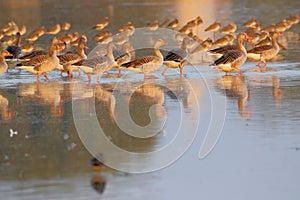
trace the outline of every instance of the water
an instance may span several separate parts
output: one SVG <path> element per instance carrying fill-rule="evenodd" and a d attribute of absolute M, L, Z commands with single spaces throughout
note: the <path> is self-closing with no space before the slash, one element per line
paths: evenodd
<path fill-rule="evenodd" d="M 287 50 L 279 52 L 283 59 L 268 63 L 274 71 L 259 73 L 249 71 L 255 66 L 255 62 L 247 62 L 242 68 L 243 76 L 226 76 L 208 67 L 206 63 L 195 63 L 184 68 L 184 76 L 179 78 L 178 71 L 169 69 L 165 77 L 161 76 L 162 68 L 154 73 L 159 79 L 151 79 L 144 82 L 142 75 L 137 75 L 132 72 L 124 72 L 123 78 L 117 78 L 117 71 L 113 70 L 109 78 L 102 77 L 100 86 L 94 80 L 89 84 L 85 75 L 71 79 L 59 77 L 59 72 L 55 71 L 49 73 L 49 81 L 36 83 L 35 76 L 27 73 L 12 69 L 7 73 L 0 75 L 0 142 L 0 185 L 1 199 L 150 199 L 230 199 L 295 199 L 299 198 L 298 170 L 300 166 L 299 153 L 300 146 L 299 125 L 300 118 L 299 73 L 300 66 L 298 34 L 300 25 L 296 25 L 279 40 L 287 46 Z M 195 2 L 177 1 L 128 1 L 124 2 L 108 1 L 80 1 L 60 2 L 54 0 L 45 2 L 39 1 L 31 1 L 25 4 L 18 1 L 1 2 L 0 25 L 14 19 L 17 24 L 26 24 L 29 31 L 41 25 L 48 27 L 62 21 L 70 21 L 72 25 L 71 31 L 88 34 L 90 51 L 96 46 L 92 38 L 96 31 L 91 29 L 94 23 L 108 15 L 112 21 L 109 28 L 113 33 L 120 26 L 130 21 L 138 27 L 143 27 L 147 22 L 178 17 L 180 22 L 185 22 L 199 15 L 204 19 L 203 28 L 217 18 L 225 24 L 234 20 L 241 29 L 240 25 L 251 17 L 256 17 L 264 25 L 275 23 L 291 13 L 299 13 L 299 1 L 274 1 L 270 2 L 250 1 L 199 1 Z M 133 174 L 119 171 L 108 167 L 102 172 L 93 171 L 90 161 L 92 157 L 100 154 L 109 165 L 132 171 L 140 172 L 158 168 L 163 169 L 149 173 Z M 123 149 L 142 155 L 115 154 L 106 146 L 108 141 Z M 47 46 L 50 36 L 42 36 L 38 45 L 43 48 Z M 105 138 L 101 136 L 96 126 L 100 126 L 103 130 Z M 204 38 L 210 35 L 202 32 L 200 27 L 199 35 Z M 210 153 L 203 159 L 198 158 L 203 152 Z M 134 125 L 149 126 L 146 130 Z M 105 183 L 104 190 L 101 194 L 101 183 Z M 206 133 L 222 133 L 211 135 L 207 139 Z M 163 147 L 176 142 L 175 146 Z M 116 125 L 115 118 L 121 123 Z M 214 141 L 220 138 L 214 147 Z M 133 123 L 130 127 L 125 123 Z M 127 121 L 131 117 L 133 121 Z"/>

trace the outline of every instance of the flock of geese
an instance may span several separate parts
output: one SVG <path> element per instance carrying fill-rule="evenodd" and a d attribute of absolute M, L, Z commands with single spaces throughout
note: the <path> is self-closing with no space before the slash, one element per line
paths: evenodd
<path fill-rule="evenodd" d="M 244 30 L 237 34 L 238 26 L 233 22 L 223 26 L 217 21 L 205 28 L 204 32 L 210 32 L 213 34 L 212 38 L 202 39 L 196 34 L 203 21 L 199 16 L 189 21 L 180 27 L 178 19 L 171 20 L 167 19 L 160 23 L 157 20 L 146 25 L 147 31 L 154 32 L 159 28 L 167 28 L 176 30 L 174 37 L 177 41 L 181 43 L 180 47 L 171 50 L 164 54 L 159 49 L 168 43 L 161 39 L 156 40 L 153 46 L 154 54 L 139 57 L 135 58 L 134 48 L 130 42 L 130 38 L 135 34 L 135 26 L 130 22 L 118 28 L 118 34 L 113 35 L 107 28 L 111 20 L 107 17 L 96 23 L 94 27 L 98 32 L 93 38 L 97 44 L 107 44 L 106 52 L 102 55 L 98 55 L 87 57 L 85 50 L 89 49 L 87 45 L 88 37 L 83 34 L 81 35 L 77 32 L 70 33 L 71 24 L 67 22 L 61 25 L 57 24 L 48 30 L 43 26 L 39 27 L 31 32 L 25 38 L 26 30 L 26 26 L 18 26 L 15 22 L 11 21 L 4 25 L 0 29 L 0 40 L 4 48 L 0 53 L 0 74 L 9 70 L 8 62 L 16 61 L 15 68 L 20 70 L 24 70 L 37 75 L 37 81 L 42 74 L 48 81 L 47 73 L 53 70 L 58 70 L 62 73 L 67 73 L 69 77 L 73 77 L 73 70 L 77 71 L 79 75 L 82 70 L 87 76 L 89 81 L 91 81 L 91 74 L 96 74 L 99 83 L 101 75 L 113 68 L 118 68 L 120 76 L 122 69 L 131 70 L 135 72 L 144 74 L 144 79 L 151 76 L 147 74 L 157 70 L 164 65 L 163 76 L 168 68 L 179 68 L 181 76 L 183 67 L 187 64 L 190 55 L 201 52 L 212 54 L 217 58 L 210 66 L 214 66 L 226 73 L 236 73 L 241 74 L 240 68 L 246 61 L 249 58 L 257 60 L 258 71 L 266 71 L 266 62 L 278 54 L 281 47 L 277 40 L 286 31 L 299 22 L 299 14 L 291 14 L 279 22 L 262 28 L 256 18 L 252 18 L 243 24 Z M 35 44 L 43 34 L 50 34 L 54 36 L 48 47 L 48 51 L 39 49 L 34 49 Z M 28 43 L 21 45 L 21 40 L 23 36 Z M 252 48 L 246 49 L 245 44 L 246 42 L 250 43 Z M 76 46 L 77 50 L 72 50 L 70 46 Z M 67 49 L 65 53 L 61 53 L 63 49 Z M 217 35 L 221 35 L 221 37 L 215 39 Z"/>

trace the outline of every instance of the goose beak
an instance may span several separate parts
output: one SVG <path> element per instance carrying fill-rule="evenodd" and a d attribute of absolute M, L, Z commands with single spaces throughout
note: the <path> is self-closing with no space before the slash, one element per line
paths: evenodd
<path fill-rule="evenodd" d="M 252 41 L 252 37 L 250 37 L 250 36 L 246 34 L 246 36 L 247 42 L 251 43 Z"/>

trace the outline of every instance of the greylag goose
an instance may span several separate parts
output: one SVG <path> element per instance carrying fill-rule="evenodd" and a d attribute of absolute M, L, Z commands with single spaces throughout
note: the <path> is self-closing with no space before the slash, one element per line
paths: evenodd
<path fill-rule="evenodd" d="M 71 26 L 72 25 L 68 22 L 64 22 L 61 26 L 61 29 L 66 31 L 70 30 Z"/>
<path fill-rule="evenodd" d="M 229 44 L 231 40 L 231 38 L 227 35 L 226 35 L 222 37 L 217 39 L 218 40 L 213 41 L 212 46 L 213 47 L 215 48 L 218 47 L 224 46 Z"/>
<path fill-rule="evenodd" d="M 208 37 L 207 39 L 203 41 L 191 51 L 191 53 L 204 52 L 205 52 L 211 47 L 213 42 L 211 38 Z"/>
<path fill-rule="evenodd" d="M 80 69 L 81 68 L 72 66 L 74 64 L 78 62 L 83 59 L 86 59 L 87 57 L 84 51 L 84 49 L 88 49 L 88 47 L 86 45 L 87 39 L 85 35 L 82 35 L 78 42 L 77 52 L 75 53 L 68 53 L 61 55 L 58 56 L 60 63 L 63 67 L 60 74 L 61 76 L 63 72 L 69 73 L 68 74 L 68 76 L 71 77 L 73 76 L 72 72 L 73 70 L 77 70 L 80 75 Z"/>
<path fill-rule="evenodd" d="M 256 47 L 248 51 L 248 58 L 260 59 L 259 60 L 259 61 L 257 64 L 257 65 L 261 70 L 265 70 L 266 68 L 266 61 L 271 59 L 279 53 L 280 48 L 277 42 L 277 38 L 278 36 L 282 36 L 282 34 L 278 32 L 271 32 L 270 35 L 272 41 L 272 45 L 267 45 Z M 264 64 L 263 68 L 261 68 L 260 63 L 263 62 Z"/>
<path fill-rule="evenodd" d="M 155 22 L 149 23 L 147 25 L 147 29 L 151 31 L 154 31 L 158 29 L 159 28 L 159 24 L 158 20 L 153 21 Z"/>
<path fill-rule="evenodd" d="M 93 28 L 97 30 L 103 30 L 107 25 L 108 27 L 109 22 L 109 18 L 108 17 L 104 17 L 103 19 L 96 23 L 94 27 Z"/>
<path fill-rule="evenodd" d="M 237 27 L 235 23 L 233 22 L 231 22 L 231 23 L 225 26 L 220 29 L 220 32 L 226 34 L 234 33 L 237 29 Z"/>
<path fill-rule="evenodd" d="M 7 71 L 8 70 L 8 66 L 5 60 L 6 55 L 7 56 L 11 56 L 13 55 L 6 50 L 2 50 L 0 53 L 0 74 L 1 74 Z"/>
<path fill-rule="evenodd" d="M 118 67 L 118 72 L 120 76 L 121 73 L 121 68 L 120 68 L 122 64 L 126 63 L 131 61 L 132 55 L 132 51 L 134 51 L 134 50 L 130 42 L 128 41 L 122 45 L 122 49 L 120 50 L 116 50 L 114 49 L 113 53 L 115 60 L 116 67 Z"/>
<path fill-rule="evenodd" d="M 112 36 L 113 34 L 109 31 L 105 29 L 95 35 L 94 38 L 96 41 L 100 40 L 107 36 Z"/>
<path fill-rule="evenodd" d="M 167 28 L 169 28 L 174 29 L 178 27 L 179 23 L 178 19 L 176 17 L 174 20 L 168 23 Z"/>
<path fill-rule="evenodd" d="M 163 64 L 163 56 L 160 51 L 159 49 L 162 45 L 166 45 L 166 42 L 160 39 L 156 41 L 154 45 L 154 51 L 155 55 L 144 56 L 134 60 L 127 63 L 122 64 L 121 67 L 123 67 L 129 70 L 131 70 L 137 73 L 143 73 L 144 75 L 144 79 L 148 78 L 147 77 L 146 73 L 152 72 L 160 68 Z"/>
<path fill-rule="evenodd" d="M 52 35 L 58 34 L 61 30 L 61 25 L 59 24 L 55 24 L 54 26 L 49 29 L 46 33 L 47 34 L 54 34 Z"/>
<path fill-rule="evenodd" d="M 253 28 L 257 25 L 257 19 L 256 18 L 252 18 L 250 19 L 243 24 L 244 27 Z"/>
<path fill-rule="evenodd" d="M 91 79 L 91 74 L 97 74 L 97 82 L 100 82 L 100 77 L 103 72 L 107 71 L 113 67 L 114 65 L 114 61 L 113 52 L 112 52 L 114 47 L 113 43 L 109 43 L 107 46 L 107 52 L 106 56 L 95 56 L 84 60 L 80 66 L 79 66 L 82 71 L 88 76 L 88 80 L 90 83 Z"/>
<path fill-rule="evenodd" d="M 164 28 L 167 26 L 170 21 L 169 18 L 166 18 L 164 21 L 159 24 L 159 27 Z"/>
<path fill-rule="evenodd" d="M 292 14 L 286 19 L 289 23 L 293 24 L 297 24 L 299 21 L 299 15 L 297 14 Z"/>
<path fill-rule="evenodd" d="M 15 45 L 11 46 L 9 46 L 5 49 L 9 52 L 11 52 L 9 53 L 13 55 L 11 56 L 6 57 L 6 59 L 13 59 L 17 58 L 21 55 L 22 51 L 21 47 L 20 46 L 21 39 L 21 35 L 19 31 L 16 35 L 17 37 Z"/>
<path fill-rule="evenodd" d="M 120 33 L 123 32 L 127 34 L 127 36 L 130 36 L 134 34 L 135 30 L 135 28 L 133 24 L 131 24 L 133 23 L 129 21 L 128 23 L 118 28 L 118 30 Z"/>
<path fill-rule="evenodd" d="M 164 75 L 168 68 L 179 68 L 180 70 L 180 77 L 182 74 L 182 70 L 184 66 L 187 62 L 188 55 L 187 46 L 189 45 L 190 41 L 190 40 L 187 36 L 182 42 L 181 48 L 177 48 L 170 51 L 168 53 L 164 58 L 165 67 L 162 73 L 162 75 Z"/>
<path fill-rule="evenodd" d="M 218 21 L 216 21 L 210 25 L 206 28 L 205 29 L 204 31 L 207 32 L 213 32 L 213 36 L 215 40 L 215 33 L 220 29 L 221 25 L 222 24 Z"/>
<path fill-rule="evenodd" d="M 232 72 L 237 71 L 239 75 L 240 73 L 241 75 L 240 69 L 239 71 L 240 66 L 244 64 L 247 58 L 247 52 L 244 46 L 244 42 L 251 39 L 246 33 L 243 32 L 239 33 L 237 41 L 237 49 L 233 50 L 226 51 L 223 55 L 223 56 L 216 60 L 209 66 L 215 66 L 220 69 L 226 73 L 227 76 L 228 72 Z"/>
<path fill-rule="evenodd" d="M 49 46 L 49 55 L 43 55 L 37 56 L 32 59 L 28 61 L 25 61 L 20 64 L 22 65 L 16 68 L 27 71 L 37 75 L 37 81 L 39 81 L 40 75 L 43 74 L 47 81 L 48 79 L 46 73 L 51 71 L 59 67 L 59 60 L 56 54 L 56 51 L 61 50 L 60 47 L 59 43 L 63 43 L 62 42 L 56 38 L 54 38 Z"/>
<path fill-rule="evenodd" d="M 21 45 L 22 52 L 30 53 L 31 52 L 34 50 L 34 43 L 26 43 Z"/>

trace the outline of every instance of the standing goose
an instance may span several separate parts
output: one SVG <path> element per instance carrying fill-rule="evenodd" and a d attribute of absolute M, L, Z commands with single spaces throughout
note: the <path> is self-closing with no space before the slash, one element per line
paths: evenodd
<path fill-rule="evenodd" d="M 164 62 L 166 65 L 162 73 L 162 75 L 164 75 L 168 68 L 179 68 L 180 70 L 180 77 L 182 74 L 182 70 L 184 66 L 184 65 L 187 61 L 188 55 L 187 46 L 188 46 L 190 42 L 190 38 L 189 37 L 185 37 L 183 41 L 181 47 L 182 48 L 177 48 L 170 51 L 168 53 L 164 58 Z"/>
<path fill-rule="evenodd" d="M 218 30 L 220 29 L 221 25 L 222 24 L 218 21 L 215 21 L 215 22 L 207 27 L 204 31 L 207 32 L 213 32 L 213 37 L 215 40 L 215 35 Z"/>
<path fill-rule="evenodd" d="M 231 23 L 225 26 L 220 29 L 220 32 L 226 34 L 234 33 L 237 29 L 237 27 L 235 23 L 233 22 L 231 22 Z"/>
<path fill-rule="evenodd" d="M 282 34 L 278 32 L 271 32 L 270 35 L 272 41 L 272 45 L 265 45 L 256 47 L 248 51 L 248 58 L 259 59 L 259 61 L 257 64 L 258 67 L 262 70 L 266 70 L 266 60 L 270 60 L 271 59 L 279 53 L 280 48 L 276 38 L 279 36 L 282 36 Z M 263 62 L 264 64 L 263 68 L 261 68 L 260 63 Z"/>
<path fill-rule="evenodd" d="M 247 58 L 247 52 L 244 46 L 244 43 L 247 39 L 249 43 L 251 38 L 246 34 L 247 33 L 242 32 L 240 33 L 239 33 L 237 41 L 237 49 L 233 50 L 226 51 L 223 55 L 223 56 L 216 60 L 209 66 L 215 66 L 220 69 L 226 73 L 226 75 L 230 72 L 237 71 L 239 75 L 240 73 L 241 75 L 240 69 L 239 71 L 240 66 L 244 64 Z"/>
<path fill-rule="evenodd" d="M 130 42 L 128 41 L 122 45 L 122 49 L 120 50 L 114 50 L 113 53 L 115 60 L 115 67 L 119 67 L 118 68 L 119 77 L 121 74 L 121 68 L 120 68 L 122 64 L 126 63 L 131 61 L 132 57 L 132 53 L 134 50 Z"/>
<path fill-rule="evenodd" d="M 13 55 L 6 50 L 2 50 L 0 53 L 0 74 L 1 74 L 7 71 L 8 70 L 8 66 L 5 60 L 6 55 L 7 56 L 11 56 Z"/>
<path fill-rule="evenodd" d="M 160 68 L 163 64 L 163 56 L 160 51 L 159 49 L 162 45 L 166 45 L 166 42 L 161 39 L 160 39 L 156 41 L 154 45 L 154 51 L 155 55 L 144 56 L 134 60 L 130 62 L 125 63 L 120 67 L 123 67 L 129 70 L 135 71 L 137 73 L 142 73 L 144 74 L 144 78 L 145 80 L 147 76 L 146 75 L 147 73 L 152 72 Z"/>
<path fill-rule="evenodd" d="M 113 54 L 112 52 L 114 47 L 113 43 L 109 43 L 107 46 L 107 55 L 105 56 L 95 56 L 87 59 L 82 62 L 81 66 L 79 66 L 82 71 L 88 76 L 88 80 L 90 83 L 91 79 L 91 74 L 97 74 L 97 82 L 100 82 L 100 77 L 103 72 L 107 71 L 113 67 L 114 63 L 114 59 Z"/>
<path fill-rule="evenodd" d="M 72 72 L 73 70 L 77 70 L 80 75 L 80 69 L 81 68 L 72 66 L 74 64 L 78 62 L 83 59 L 86 59 L 87 57 L 84 51 L 85 47 L 86 49 L 88 48 L 86 45 L 87 39 L 85 35 L 82 35 L 78 42 L 77 52 L 75 53 L 68 53 L 61 55 L 58 56 L 60 63 L 63 67 L 61 70 L 60 76 L 64 72 L 68 73 L 69 77 L 73 77 Z"/>
<path fill-rule="evenodd" d="M 37 81 L 39 81 L 40 75 L 43 74 L 47 81 L 48 79 L 46 73 L 51 71 L 58 67 L 59 65 L 59 60 L 56 54 L 57 51 L 60 50 L 60 45 L 58 45 L 62 42 L 60 41 L 55 37 L 52 41 L 52 42 L 49 46 L 49 55 L 43 55 L 37 56 L 32 59 L 28 61 L 24 61 L 21 65 L 20 67 L 17 67 L 18 69 L 25 70 L 34 74 L 37 74 Z"/>

